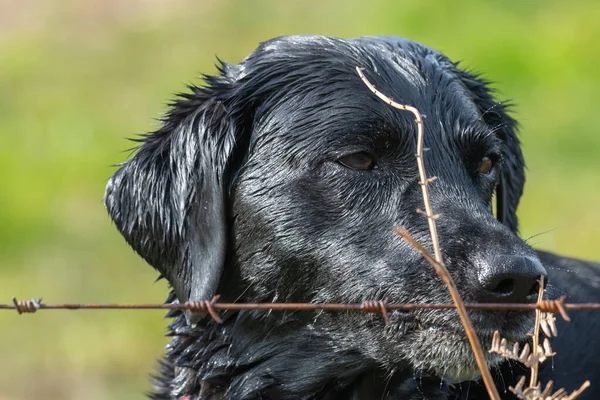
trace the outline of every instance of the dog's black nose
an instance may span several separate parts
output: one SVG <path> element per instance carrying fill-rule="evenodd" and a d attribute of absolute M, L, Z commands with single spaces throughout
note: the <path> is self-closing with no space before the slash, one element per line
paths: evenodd
<path fill-rule="evenodd" d="M 537 258 L 524 256 L 503 256 L 494 257 L 488 260 L 486 267 L 482 268 L 479 275 L 479 281 L 484 291 L 484 301 L 507 303 L 513 303 L 534 302 L 537 298 L 539 287 L 539 279 L 542 274 L 545 279 L 547 274 L 545 269 Z"/>

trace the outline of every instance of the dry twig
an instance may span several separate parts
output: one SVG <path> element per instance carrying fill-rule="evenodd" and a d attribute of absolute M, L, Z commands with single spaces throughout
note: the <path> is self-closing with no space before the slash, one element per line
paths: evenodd
<path fill-rule="evenodd" d="M 530 367 L 531 371 L 530 382 L 530 387 L 533 387 L 537 385 L 538 370 L 540 359 L 539 361 L 538 354 L 539 336 L 541 317 L 541 311 L 536 309 L 536 316 L 534 328 L 533 339 L 532 351 L 533 359 L 533 363 Z M 539 286 L 537 302 L 538 304 L 542 301 L 543 297 L 544 289 L 544 276 L 540 275 Z"/>
<path fill-rule="evenodd" d="M 560 389 L 553 393 L 553 381 L 549 381 L 542 391 L 541 386 L 538 382 L 537 386 L 524 387 L 527 378 L 523 375 L 515 387 L 509 387 L 509 390 L 515 394 L 519 399 L 526 400 L 573 400 L 580 396 L 586 388 L 587 389 L 590 385 L 590 381 L 585 381 L 581 386 L 581 387 L 570 394 L 563 388 Z"/>
<path fill-rule="evenodd" d="M 495 331 L 493 336 L 491 348 L 490 348 L 489 352 L 499 354 L 505 358 L 515 360 L 520 362 L 527 367 L 530 368 L 534 365 L 536 360 L 543 363 L 546 359 L 555 355 L 547 338 L 544 341 L 542 347 L 538 344 L 535 358 L 531 350 L 531 347 L 527 342 L 521 350 L 519 342 L 513 344 L 512 348 L 509 348 L 507 340 L 501 337 L 499 332 Z"/>
<path fill-rule="evenodd" d="M 425 211 L 424 213 L 427 218 L 434 252 L 434 257 L 422 246 L 412 238 L 405 229 L 400 230 L 395 227 L 394 231 L 414 246 L 427 260 L 434 268 L 438 275 L 446 285 L 455 304 L 473 351 L 486 388 L 492 400 L 500 400 L 499 394 L 489 371 L 483 350 L 468 315 L 457 288 L 442 259 L 435 220 L 438 216 L 433 214 L 431 204 L 429 200 L 428 184 L 436 178 L 427 179 L 423 158 L 423 123 L 421 114 L 417 108 L 407 105 L 399 104 L 376 89 L 365 76 L 362 68 L 356 67 L 357 73 L 364 83 L 376 96 L 389 105 L 397 109 L 411 112 L 415 117 L 415 121 L 417 125 L 417 151 L 416 155 Z"/>
<path fill-rule="evenodd" d="M 518 343 L 514 343 L 512 349 L 508 349 L 508 343 L 506 339 L 501 337 L 499 332 L 495 331 L 493 336 L 491 348 L 489 352 L 497 353 L 507 359 L 512 359 L 520 362 L 531 370 L 530 382 L 528 387 L 525 387 L 526 378 L 524 375 L 514 387 L 509 387 L 509 390 L 515 394 L 520 400 L 572 400 L 577 398 L 590 385 L 590 381 L 585 381 L 580 388 L 569 395 L 566 390 L 562 388 L 553 393 L 553 382 L 549 381 L 543 390 L 540 382 L 538 382 L 538 376 L 539 364 L 556 354 L 552 349 L 548 337 L 557 336 L 557 332 L 555 324 L 555 317 L 551 314 L 542 311 L 542 307 L 538 307 L 543 304 L 544 278 L 542 275 L 539 281 L 539 287 L 534 332 L 532 336 L 532 351 L 530 351 L 530 346 L 526 343 L 521 351 Z M 540 328 L 547 337 L 543 340 L 543 345 L 539 345 L 539 338 Z"/>
<path fill-rule="evenodd" d="M 556 319 L 552 313 L 542 312 L 540 322 L 540 327 L 544 333 L 548 337 L 557 337 L 557 329 L 555 323 Z"/>

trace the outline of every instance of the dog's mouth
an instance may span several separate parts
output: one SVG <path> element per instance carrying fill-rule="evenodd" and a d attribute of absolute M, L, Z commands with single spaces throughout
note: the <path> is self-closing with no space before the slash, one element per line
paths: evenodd
<path fill-rule="evenodd" d="M 499 331 L 509 340 L 519 341 L 525 339 L 529 331 L 532 330 L 535 313 L 527 311 L 495 312 L 483 311 L 469 312 L 471 321 L 475 329 L 479 336 L 489 336 L 490 340 L 495 331 Z M 453 332 L 465 334 L 461 321 L 457 316 L 455 320 L 450 320 L 447 318 L 438 318 L 438 312 L 428 315 L 419 315 L 404 311 L 398 310 L 394 310 L 389 313 L 389 319 L 392 324 L 401 323 L 409 325 L 409 330 L 418 332 L 426 330 L 448 332 Z"/>
<path fill-rule="evenodd" d="M 439 313 L 428 313 L 423 316 L 411 313 L 394 311 L 390 313 L 391 325 L 401 326 L 406 338 L 407 357 L 415 370 L 420 370 L 432 372 L 436 375 L 444 378 L 451 383 L 455 383 L 473 380 L 481 376 L 469 342 L 464 329 L 458 318 L 449 320 L 447 315 Z M 474 327 L 484 351 L 488 365 L 493 367 L 499 364 L 502 360 L 500 356 L 489 352 L 494 331 L 499 331 L 503 338 L 512 343 L 526 340 L 528 333 L 533 329 L 534 313 L 528 312 L 496 313 L 488 312 L 470 313 Z"/>

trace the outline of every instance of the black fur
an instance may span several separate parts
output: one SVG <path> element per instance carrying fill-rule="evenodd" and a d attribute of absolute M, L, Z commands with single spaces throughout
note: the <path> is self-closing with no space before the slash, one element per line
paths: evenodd
<path fill-rule="evenodd" d="M 524 185 L 524 165 L 514 122 L 480 77 L 464 71 L 440 53 L 408 40 L 391 37 L 368 37 L 348 40 L 311 36 L 269 40 L 238 65 L 220 64 L 220 75 L 205 77 L 206 87 L 192 87 L 175 102 L 159 130 L 143 138 L 136 154 L 115 173 L 108 185 L 104 201 L 112 218 L 131 246 L 167 279 L 174 289 L 167 302 L 209 299 L 218 292 L 224 301 L 259 302 L 355 302 L 386 298 L 391 302 L 451 302 L 447 291 L 432 269 L 413 248 L 392 232 L 394 226 L 404 226 L 419 242 L 430 245 L 426 219 L 414 211 L 423 206 L 415 160 L 416 125 L 411 114 L 393 109 L 375 97 L 355 74 L 358 65 L 379 89 L 401 103 L 413 105 L 425 115 L 426 165 L 429 175 L 439 177 L 430 188 L 445 260 L 466 301 L 534 301 L 534 278 L 545 272 L 534 250 L 518 238 L 516 210 Z M 222 325 L 201 314 L 170 312 L 172 339 L 155 381 L 154 399 L 422 399 L 483 398 L 477 369 L 455 311 L 390 312 L 391 325 L 385 326 L 380 316 L 357 313 L 257 312 L 222 312 Z M 583 301 L 598 296 L 596 266 L 541 254 L 550 272 L 550 292 L 567 291 L 580 284 L 588 288 Z M 488 344 L 495 329 L 511 340 L 524 340 L 533 323 L 532 313 L 470 312 L 482 343 Z M 564 346 L 556 373 L 559 383 L 573 389 L 583 375 L 559 374 L 581 359 L 569 357 L 570 349 Z M 377 165 L 372 169 L 351 169 L 343 157 L 359 152 L 371 154 Z M 491 354 L 488 360 L 507 384 L 514 384 L 518 366 L 510 366 Z M 489 174 L 479 174 L 479 160 L 488 155 L 496 165 Z M 592 358 L 581 367 L 593 379 L 600 369 Z M 499 199 L 499 222 L 492 216 L 492 196 L 496 188 Z M 593 279 L 575 283 L 578 271 L 585 268 Z M 574 270 L 554 282 L 554 268 Z M 498 281 L 515 285 L 507 294 L 499 290 Z M 578 329 L 573 335 L 586 336 Z"/>

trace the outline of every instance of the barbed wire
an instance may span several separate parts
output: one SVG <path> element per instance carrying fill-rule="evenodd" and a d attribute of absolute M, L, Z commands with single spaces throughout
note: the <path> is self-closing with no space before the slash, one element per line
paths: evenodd
<path fill-rule="evenodd" d="M 358 75 L 368 88 L 379 98 L 394 108 L 411 112 L 415 117 L 418 132 L 417 137 L 417 151 L 416 155 L 425 210 L 416 210 L 427 217 L 433 248 L 433 255 L 412 237 L 407 230 L 394 228 L 394 232 L 412 245 L 429 262 L 446 286 L 453 300 L 453 304 L 427 303 L 389 303 L 387 299 L 381 300 L 371 300 L 360 303 L 347 304 L 341 303 L 219 303 L 218 295 L 209 300 L 180 303 L 154 304 L 140 304 L 74 303 L 48 304 L 42 303 L 42 298 L 23 300 L 12 299 L 12 304 L 0 304 L 0 310 L 16 310 L 18 314 L 34 313 L 40 310 L 60 309 L 67 310 L 87 309 L 91 310 L 108 309 L 123 309 L 138 310 L 147 309 L 187 310 L 209 314 L 215 322 L 223 323 L 217 311 L 233 310 L 304 311 L 358 311 L 381 314 L 386 324 L 390 323 L 388 315 L 388 310 L 441 309 L 456 309 L 464 327 L 487 390 L 491 399 L 501 399 L 491 376 L 483 350 L 466 310 L 509 311 L 536 311 L 536 319 L 533 340 L 533 347 L 530 386 L 523 391 L 525 379 L 521 379 L 515 388 L 508 388 L 521 399 L 532 399 L 551 398 L 544 395 L 552 391 L 552 382 L 539 394 L 540 385 L 537 381 L 538 363 L 542 361 L 538 358 L 539 336 L 542 313 L 560 314 L 565 321 L 571 321 L 566 310 L 600 310 L 600 303 L 565 303 L 566 295 L 556 300 L 542 300 L 544 276 L 540 277 L 538 299 L 536 303 L 464 303 L 442 259 L 435 221 L 440 216 L 433 213 L 428 193 L 428 184 L 434 181 L 437 177 L 427 177 L 423 160 L 423 152 L 428 149 L 423 148 L 423 116 L 418 109 L 412 106 L 398 103 L 375 88 L 364 74 L 362 68 L 356 67 Z M 496 348 L 491 351 L 507 354 L 502 345 L 506 346 L 506 339 L 501 340 L 497 330 L 494 335 Z M 589 386 L 589 381 L 585 381 L 581 388 L 570 395 L 567 399 L 573 399 Z M 567 398 L 565 389 L 560 389 L 552 398 Z M 519 360 L 524 356 L 518 355 Z"/>
<path fill-rule="evenodd" d="M 207 313 L 217 322 L 222 322 L 217 312 L 228 310 L 236 311 L 249 310 L 282 311 L 357 311 L 382 314 L 385 321 L 389 323 L 387 312 L 393 310 L 436 309 L 456 309 L 456 304 L 434 303 L 390 303 L 386 300 L 372 300 L 361 303 L 225 303 L 219 303 L 219 295 L 210 300 L 166 304 L 98 303 L 61 303 L 47 304 L 42 302 L 42 298 L 36 298 L 28 300 L 17 300 L 14 296 L 12 304 L 0 304 L 0 310 L 16 310 L 19 314 L 34 313 L 40 310 L 76 310 L 80 309 L 95 310 L 111 310 L 118 309 L 141 310 L 159 309 L 172 310 L 186 310 Z M 558 300 L 543 300 L 538 303 L 465 303 L 465 308 L 473 310 L 496 311 L 531 311 L 538 310 L 549 313 L 560 314 L 564 320 L 571 321 L 566 311 L 577 310 L 600 311 L 600 303 L 565 303 L 567 296 L 563 296 Z"/>

